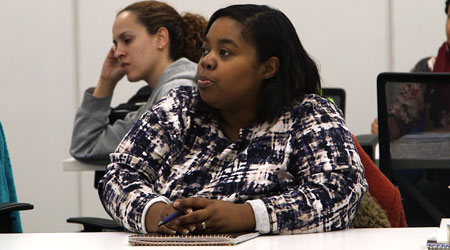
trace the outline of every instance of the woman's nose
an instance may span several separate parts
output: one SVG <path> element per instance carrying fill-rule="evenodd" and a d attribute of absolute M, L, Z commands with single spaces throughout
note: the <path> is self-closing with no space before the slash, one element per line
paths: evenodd
<path fill-rule="evenodd" d="M 217 67 L 217 63 L 215 58 L 210 53 L 200 59 L 200 64 L 204 69 L 211 70 L 215 69 Z"/>
<path fill-rule="evenodd" d="M 117 58 L 123 57 L 125 54 L 125 52 L 123 48 L 122 50 L 122 46 L 118 45 L 116 45 L 114 53 L 114 57 Z"/>

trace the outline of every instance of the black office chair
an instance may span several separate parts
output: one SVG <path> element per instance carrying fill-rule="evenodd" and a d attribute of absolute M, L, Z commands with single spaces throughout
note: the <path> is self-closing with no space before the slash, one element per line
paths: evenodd
<path fill-rule="evenodd" d="M 27 203 L 9 202 L 11 203 L 0 203 L 0 233 L 18 233 L 22 231 L 21 228 L 20 218 L 18 216 L 18 211 L 23 210 L 29 210 L 34 208 L 33 204 Z"/>
<path fill-rule="evenodd" d="M 345 119 L 345 111 L 346 97 L 346 93 L 344 89 L 340 88 L 322 88 L 322 96 L 329 99 L 331 101 L 336 104 L 336 105 L 342 112 Z"/>
<path fill-rule="evenodd" d="M 83 228 L 80 232 L 92 232 L 113 231 L 124 231 L 126 230 L 114 221 L 115 220 L 95 217 L 72 217 L 65 220 L 69 223 L 81 224 Z M 102 176 L 107 172 L 98 170 L 95 171 L 94 184 L 94 188 L 97 189 L 98 187 L 98 183 Z M 106 167 L 108 161 L 105 160 L 105 162 L 96 162 L 96 165 L 102 165 Z"/>
<path fill-rule="evenodd" d="M 22 228 L 19 213 L 18 211 L 22 210 L 26 210 L 33 209 L 33 205 L 28 203 L 18 203 L 17 200 L 11 164 L 7 147 L 6 140 L 1 122 L 0 123 L 0 233 L 22 233 Z"/>
<path fill-rule="evenodd" d="M 356 137 L 360 144 L 362 148 L 365 152 L 371 159 L 374 163 L 378 165 L 379 164 L 377 159 L 375 159 L 376 149 L 377 144 L 378 146 L 378 135 L 368 134 L 360 134 L 362 135 L 357 135 Z"/>
<path fill-rule="evenodd" d="M 434 128 L 434 116 L 443 113 L 437 109 L 443 108 L 439 103 L 435 103 L 438 98 L 437 86 L 447 86 L 450 90 L 450 74 L 446 73 L 381 73 L 377 79 L 377 86 L 380 152 L 380 168 L 399 188 L 402 193 L 408 226 L 438 226 L 442 218 L 450 216 L 450 191 L 448 187 L 450 183 L 450 132 L 435 134 L 429 130 Z M 400 104 L 397 96 L 404 96 L 407 83 L 423 90 L 414 93 L 421 93 L 418 98 L 425 108 L 417 111 L 405 104 Z M 418 118 L 411 122 L 407 123 L 393 111 L 393 107 L 403 107 L 399 110 L 407 110 L 407 114 L 414 113 Z"/>

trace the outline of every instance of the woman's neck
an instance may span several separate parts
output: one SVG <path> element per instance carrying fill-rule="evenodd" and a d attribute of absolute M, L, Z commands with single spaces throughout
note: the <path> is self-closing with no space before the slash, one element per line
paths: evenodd
<path fill-rule="evenodd" d="M 257 117 L 256 112 L 241 110 L 237 112 L 227 112 L 221 111 L 222 119 L 221 126 L 225 135 L 229 139 L 234 142 L 238 139 L 240 129 L 253 125 L 257 122 Z"/>

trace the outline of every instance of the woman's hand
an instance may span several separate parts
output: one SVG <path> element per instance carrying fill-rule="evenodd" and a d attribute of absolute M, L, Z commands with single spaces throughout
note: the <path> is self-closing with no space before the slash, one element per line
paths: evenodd
<path fill-rule="evenodd" d="M 372 134 L 377 135 L 378 133 L 378 118 L 375 118 L 371 125 L 371 132 Z"/>
<path fill-rule="evenodd" d="M 95 90 L 93 95 L 99 98 L 101 98 L 112 95 L 115 87 L 118 81 L 122 79 L 125 74 L 125 70 L 121 67 L 119 59 L 114 57 L 115 47 L 113 46 L 109 51 L 104 61 L 101 74 Z"/>
<path fill-rule="evenodd" d="M 191 228 L 195 227 L 195 232 L 202 233 L 215 233 L 238 232 L 244 232 L 253 231 L 255 227 L 255 220 L 252 207 L 249 203 L 237 204 L 225 201 L 217 200 L 213 200 L 202 198 L 194 197 L 177 200 L 173 203 L 174 209 L 185 211 L 193 211 L 175 219 L 174 224 L 168 225 L 169 229 L 177 231 L 179 233 L 186 234 L 186 229 L 192 232 Z"/>
<path fill-rule="evenodd" d="M 177 231 L 182 234 L 186 234 L 195 230 L 195 225 L 191 225 L 181 226 L 177 225 L 173 220 L 161 226 L 157 226 L 158 223 L 172 213 L 178 210 L 172 204 L 168 204 L 161 202 L 157 202 L 151 206 L 146 216 L 146 228 L 147 232 L 157 232 L 174 235 Z M 186 214 L 192 213 L 192 209 L 187 208 L 189 209 L 181 210 Z"/>

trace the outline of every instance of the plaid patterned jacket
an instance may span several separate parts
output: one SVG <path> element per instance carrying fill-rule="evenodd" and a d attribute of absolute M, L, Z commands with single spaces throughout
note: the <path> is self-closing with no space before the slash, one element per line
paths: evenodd
<path fill-rule="evenodd" d="M 292 233 L 330 231 L 349 227 L 356 213 L 361 197 L 368 187 L 364 176 L 364 170 L 350 133 L 344 124 L 341 113 L 332 103 L 317 95 L 309 95 L 286 110 L 278 119 L 271 123 L 265 122 L 241 129 L 238 140 L 234 142 L 225 137 L 215 116 L 199 112 L 196 104 L 199 97 L 196 87 L 182 87 L 174 91 L 144 114 L 124 138 L 114 153 L 110 155 L 112 161 L 99 185 L 99 194 L 106 211 L 118 222 L 130 231 L 145 232 L 145 214 L 152 200 L 169 202 L 179 198 L 195 196 L 228 201 L 238 203 L 258 201 L 263 207 L 263 214 L 256 217 L 257 221 L 264 218 L 267 233 Z M 253 202 L 252 207 L 257 209 Z"/>

